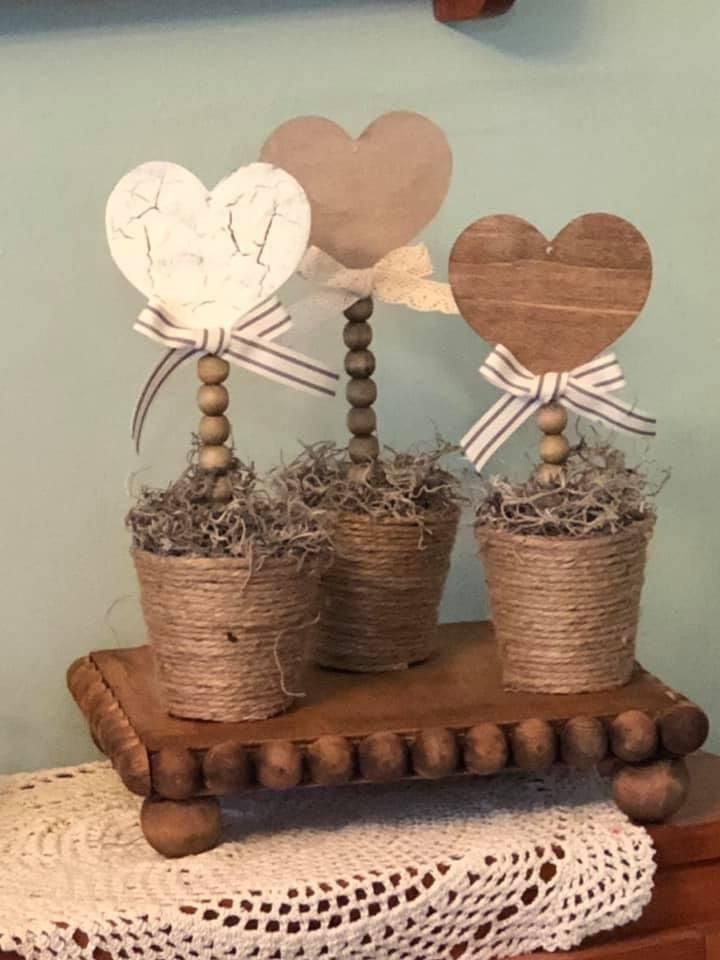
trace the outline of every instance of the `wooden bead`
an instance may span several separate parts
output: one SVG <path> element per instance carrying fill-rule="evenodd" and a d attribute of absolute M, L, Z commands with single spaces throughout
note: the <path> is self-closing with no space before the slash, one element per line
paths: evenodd
<path fill-rule="evenodd" d="M 88 687 L 85 692 L 82 704 L 83 711 L 90 715 L 97 715 L 98 721 L 105 710 L 107 705 L 112 699 L 107 687 L 104 681 L 97 676 Z"/>
<path fill-rule="evenodd" d="M 561 434 L 559 435 L 548 435 L 543 436 L 540 442 L 540 455 L 543 461 L 550 464 L 557 465 L 565 463 L 568 457 L 570 447 L 567 438 Z"/>
<path fill-rule="evenodd" d="M 100 728 L 102 719 L 101 715 L 97 713 L 89 716 L 89 731 L 94 744 L 99 751 L 107 756 L 110 756 L 108 750 L 104 742 Z"/>
<path fill-rule="evenodd" d="M 556 486 L 562 477 L 563 471 L 561 466 L 548 463 L 542 463 L 536 469 L 534 473 L 535 480 L 542 486 L 549 487 Z"/>
<path fill-rule="evenodd" d="M 190 797 L 201 787 L 200 776 L 200 767 L 197 758 L 187 748 L 169 746 L 162 748 L 151 757 L 151 769 L 153 788 L 157 793 L 166 798 L 176 800 L 182 800 Z"/>
<path fill-rule="evenodd" d="M 152 788 L 149 760 L 147 752 L 140 742 L 134 746 L 115 754 L 112 759 L 113 765 L 124 785 L 129 791 L 139 796 L 149 796 Z"/>
<path fill-rule="evenodd" d="M 138 743 L 138 737 L 117 708 L 101 719 L 97 727 L 97 738 L 102 747 L 103 752 L 112 757 L 116 754 L 133 747 Z"/>
<path fill-rule="evenodd" d="M 594 717 L 577 716 L 568 720 L 563 727 L 561 733 L 561 753 L 563 762 L 569 766 L 578 769 L 590 769 L 600 763 L 607 754 L 608 746 L 608 738 L 602 721 Z"/>
<path fill-rule="evenodd" d="M 224 443 L 228 438 L 230 434 L 230 424 L 228 419 L 223 415 L 217 416 L 203 416 L 199 424 L 198 431 L 199 438 L 204 444 L 213 445 L 219 445 Z"/>
<path fill-rule="evenodd" d="M 353 752 L 350 744 L 344 737 L 328 735 L 319 738 L 310 744 L 307 749 L 307 755 L 311 782 L 325 786 L 331 786 L 345 783 L 352 778 L 354 770 Z"/>
<path fill-rule="evenodd" d="M 183 801 L 178 801 L 156 798 L 147 798 L 142 805 L 140 820 L 143 833 L 148 843 L 158 852 L 169 859 L 202 853 L 216 846 L 221 836 L 221 816 L 219 803 L 215 798 L 206 797 Z"/>
<path fill-rule="evenodd" d="M 407 752 L 405 742 L 396 734 L 389 732 L 382 732 L 369 735 L 360 742 L 358 749 L 358 757 L 361 776 L 367 780 L 377 782 L 397 780 L 404 776 L 407 770 Z"/>
<path fill-rule="evenodd" d="M 557 403 L 551 403 L 541 407 L 537 415 L 537 423 L 540 430 L 547 435 L 558 435 L 562 433 L 567 426 L 568 418 L 567 413 L 564 407 Z"/>
<path fill-rule="evenodd" d="M 448 776 L 456 771 L 458 764 L 458 749 L 455 735 L 450 731 L 444 728 L 429 728 L 419 732 L 412 745 L 411 752 L 413 768 L 419 776 L 432 779 Z"/>
<path fill-rule="evenodd" d="M 229 448 L 222 446 L 202 446 L 199 452 L 198 461 L 199 465 L 202 469 L 210 471 L 215 470 L 227 470 L 231 463 L 232 459 L 232 454 Z"/>
<path fill-rule="evenodd" d="M 364 408 L 373 404 L 377 397 L 377 390 L 375 382 L 371 379 L 365 379 L 359 380 L 351 379 L 348 383 L 346 389 L 346 400 L 354 407 Z"/>
<path fill-rule="evenodd" d="M 372 327 L 368 323 L 360 322 L 350 322 L 343 328 L 343 339 L 347 348 L 351 350 L 361 350 L 367 348 L 372 341 L 373 335 Z"/>
<path fill-rule="evenodd" d="M 349 409 L 347 416 L 347 426 L 349 431 L 356 436 L 369 436 L 376 428 L 376 416 L 374 410 L 370 407 L 358 407 Z"/>
<path fill-rule="evenodd" d="M 644 823 L 658 823 L 667 819 L 679 810 L 686 799 L 689 787 L 689 776 L 684 761 L 677 759 L 655 761 L 635 766 L 633 765 L 624 766 L 615 772 L 612 785 L 613 798 L 620 809 L 634 820 Z"/>
<path fill-rule="evenodd" d="M 660 733 L 663 746 L 671 753 L 680 756 L 689 754 L 700 748 L 707 738 L 709 731 L 709 723 L 706 714 L 696 705 L 689 703 L 681 703 L 672 708 L 660 718 Z"/>
<path fill-rule="evenodd" d="M 656 754 L 658 745 L 658 735 L 654 719 L 640 710 L 634 709 L 623 712 L 615 717 L 610 723 L 609 731 L 611 748 L 614 755 L 620 759 L 629 762 L 638 762 L 648 759 Z"/>
<path fill-rule="evenodd" d="M 511 739 L 513 758 L 516 765 L 523 770 L 543 771 L 547 770 L 555 763 L 556 753 L 556 736 L 554 730 L 548 722 L 540 719 L 529 719 L 520 723 L 512 730 Z"/>
<path fill-rule="evenodd" d="M 97 685 L 102 684 L 102 680 L 98 670 L 89 658 L 83 658 L 73 664 L 67 675 L 68 683 L 73 696 L 78 704 L 84 711 L 85 700 L 88 690 Z"/>
<path fill-rule="evenodd" d="M 497 773 L 507 765 L 508 759 L 508 744 L 503 730 L 494 723 L 486 722 L 474 726 L 466 733 L 464 748 L 464 760 L 467 768 L 471 773 L 486 775 Z"/>
<path fill-rule="evenodd" d="M 256 769 L 258 782 L 263 786 L 273 789 L 287 789 L 298 785 L 302 778 L 302 756 L 298 747 L 289 741 L 271 741 L 261 745 L 256 756 Z"/>
<path fill-rule="evenodd" d="M 66 672 L 66 682 L 69 690 L 78 703 L 81 701 L 81 697 L 84 691 L 94 678 L 97 671 L 92 662 L 88 656 L 83 656 L 72 663 Z"/>
<path fill-rule="evenodd" d="M 344 315 L 349 321 L 358 322 L 363 322 L 369 319 L 373 312 L 373 302 L 371 297 L 358 300 L 344 311 Z"/>
<path fill-rule="evenodd" d="M 369 436 L 355 436 L 351 438 L 348 447 L 350 459 L 355 463 L 363 463 L 377 458 L 379 454 L 379 443 L 376 436 L 371 435 Z"/>
<path fill-rule="evenodd" d="M 249 784 L 251 776 L 249 755 L 243 745 L 231 740 L 216 745 L 210 748 L 205 755 L 203 761 L 203 774 L 206 788 L 214 794 L 225 794 L 244 789 Z"/>
<path fill-rule="evenodd" d="M 377 461 L 366 461 L 364 462 L 352 463 L 347 470 L 347 480 L 352 483 L 359 483 L 361 484 L 369 482 L 376 474 L 375 466 Z"/>
<path fill-rule="evenodd" d="M 100 753 L 105 753 L 104 749 L 96 733 L 90 728 L 89 732 L 90 732 L 91 739 L 96 749 Z"/>
<path fill-rule="evenodd" d="M 372 352 L 368 350 L 352 350 L 346 354 L 345 361 L 345 369 L 349 376 L 356 378 L 367 378 L 371 376 L 375 369 L 375 358 Z"/>
<path fill-rule="evenodd" d="M 204 384 L 198 389 L 197 396 L 197 402 L 200 409 L 204 414 L 211 416 L 216 416 L 223 413 L 227 408 L 229 404 L 229 396 L 228 392 L 224 386 L 217 384 Z"/>
<path fill-rule="evenodd" d="M 219 384 L 226 380 L 229 374 L 230 368 L 229 363 L 225 360 L 219 357 L 212 355 L 208 355 L 201 358 L 198 362 L 198 377 L 206 384 Z"/>
<path fill-rule="evenodd" d="M 213 500 L 219 503 L 224 503 L 232 499 L 233 493 L 232 482 L 228 476 L 220 475 L 214 481 L 211 496 Z"/>

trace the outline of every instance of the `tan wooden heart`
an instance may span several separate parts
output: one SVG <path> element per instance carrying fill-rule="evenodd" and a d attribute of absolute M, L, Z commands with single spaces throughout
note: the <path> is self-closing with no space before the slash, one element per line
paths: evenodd
<path fill-rule="evenodd" d="M 567 371 L 593 358 L 628 329 L 641 311 L 650 290 L 652 270 L 651 254 L 645 238 L 631 223 L 605 212 L 581 215 L 566 225 L 553 240 L 548 240 L 529 222 L 511 215 L 495 215 L 479 219 L 466 228 L 453 245 L 449 263 L 449 281 L 460 312 L 471 327 L 490 344 L 504 344 L 525 366 L 536 373 Z"/>
<path fill-rule="evenodd" d="M 452 164 L 450 148 L 442 131 L 428 119 L 416 113 L 399 111 L 384 114 L 371 123 L 357 140 L 330 119 L 309 116 L 293 119 L 276 128 L 261 149 L 261 158 L 287 171 L 301 184 L 311 202 L 312 226 L 310 242 L 349 268 L 366 268 L 372 266 L 390 251 L 411 241 L 439 210 L 448 191 Z"/>

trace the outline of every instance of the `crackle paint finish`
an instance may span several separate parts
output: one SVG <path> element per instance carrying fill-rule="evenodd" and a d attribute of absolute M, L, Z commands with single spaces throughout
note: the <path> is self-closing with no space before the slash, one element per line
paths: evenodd
<path fill-rule="evenodd" d="M 165 162 L 147 162 L 126 174 L 111 192 L 106 209 L 106 231 L 111 254 L 123 274 L 143 295 L 169 307 L 175 323 L 195 329 L 222 327 L 228 330 L 235 320 L 270 297 L 296 270 L 306 249 L 310 228 L 310 206 L 302 188 L 288 173 L 264 162 L 242 167 L 220 182 L 210 193 L 196 176 L 177 164 Z"/>

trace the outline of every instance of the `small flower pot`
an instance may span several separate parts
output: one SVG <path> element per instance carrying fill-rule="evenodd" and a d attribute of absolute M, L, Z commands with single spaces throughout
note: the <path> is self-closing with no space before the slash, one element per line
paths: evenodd
<path fill-rule="evenodd" d="M 132 554 L 140 583 L 142 607 L 157 670 L 158 679 L 169 712 L 176 717 L 215 721 L 260 720 L 285 711 L 303 690 L 303 672 L 318 610 L 320 566 L 306 562 L 299 568 L 296 560 L 269 558 L 253 570 L 245 559 L 162 556 L 136 549 Z"/>
<path fill-rule="evenodd" d="M 320 627 L 313 658 L 322 666 L 359 672 L 400 670 L 427 659 L 436 650 L 438 609 L 448 571 L 459 518 L 459 509 L 454 505 L 446 510 L 426 513 L 422 525 L 410 519 L 378 519 L 362 514 L 340 514 L 334 531 L 335 561 L 322 580 Z"/>
<path fill-rule="evenodd" d="M 652 518 L 634 523 L 614 534 L 567 537 L 520 535 L 482 525 L 476 526 L 476 535 L 485 572 L 492 617 L 502 663 L 503 682 L 507 689 L 543 693 L 579 693 L 617 688 L 628 682 L 634 669 L 636 635 L 648 544 L 655 523 Z"/>

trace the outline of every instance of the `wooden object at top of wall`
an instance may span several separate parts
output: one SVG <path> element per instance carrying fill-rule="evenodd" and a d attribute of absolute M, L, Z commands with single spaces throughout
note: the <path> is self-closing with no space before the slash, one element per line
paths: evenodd
<path fill-rule="evenodd" d="M 472 19 L 481 16 L 494 16 L 506 12 L 512 5 L 515 0 L 433 0 L 434 15 L 437 20 L 443 22 Z"/>

